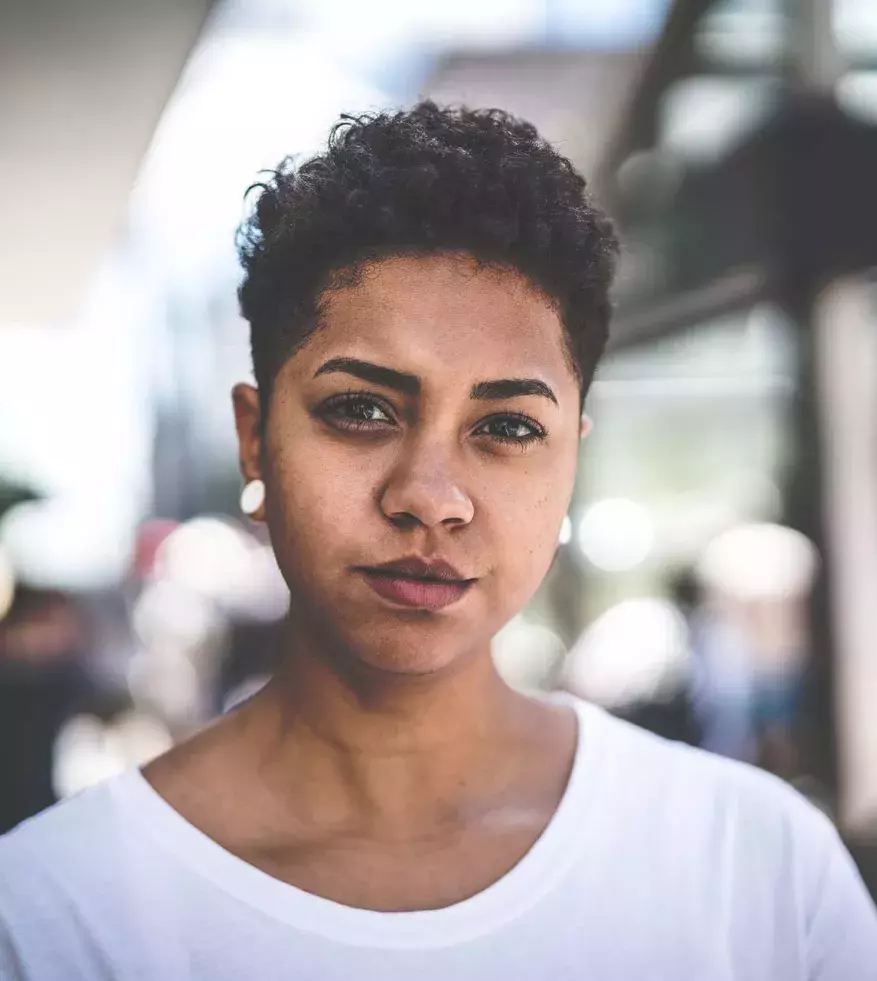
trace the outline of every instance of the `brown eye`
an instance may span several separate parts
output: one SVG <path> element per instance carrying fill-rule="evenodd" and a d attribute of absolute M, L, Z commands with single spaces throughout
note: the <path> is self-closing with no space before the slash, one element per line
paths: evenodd
<path fill-rule="evenodd" d="M 395 421 L 389 408 L 376 398 L 360 393 L 351 392 L 331 397 L 322 407 L 319 413 L 327 420 L 340 428 L 367 430 L 373 430 L 395 425 Z"/>
<path fill-rule="evenodd" d="M 476 435 L 484 435 L 498 442 L 523 446 L 538 440 L 544 440 L 547 434 L 546 430 L 534 420 L 524 416 L 514 415 L 493 416 L 482 423 L 476 431 Z"/>

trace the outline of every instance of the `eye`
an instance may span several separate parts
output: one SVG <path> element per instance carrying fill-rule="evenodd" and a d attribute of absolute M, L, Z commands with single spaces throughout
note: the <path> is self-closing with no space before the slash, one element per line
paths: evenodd
<path fill-rule="evenodd" d="M 546 438 L 547 432 L 539 423 L 525 416 L 519 415 L 498 415 L 485 420 L 475 431 L 475 435 L 484 435 L 498 442 L 522 447 L 535 441 L 541 441 Z"/>
<path fill-rule="evenodd" d="M 344 421 L 359 424 L 384 424 L 393 422 L 391 414 L 380 401 L 373 397 L 357 392 L 348 392 L 333 397 L 323 404 L 323 415 L 339 421 Z"/>
<path fill-rule="evenodd" d="M 359 392 L 347 392 L 331 397 L 319 409 L 319 414 L 338 429 L 373 431 L 396 425 L 391 411 L 387 405 L 375 397 Z"/>

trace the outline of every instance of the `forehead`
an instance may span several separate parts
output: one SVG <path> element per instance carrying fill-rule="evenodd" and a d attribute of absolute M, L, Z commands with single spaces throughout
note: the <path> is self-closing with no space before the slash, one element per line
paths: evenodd
<path fill-rule="evenodd" d="M 514 270 L 480 267 L 468 256 L 395 257 L 368 265 L 354 284 L 327 291 L 322 305 L 320 327 L 293 359 L 303 371 L 315 361 L 340 354 L 372 360 L 421 375 L 426 385 L 454 379 L 464 382 L 492 377 L 541 377 L 559 387 L 576 384 L 565 346 L 561 320 L 553 305 Z"/>

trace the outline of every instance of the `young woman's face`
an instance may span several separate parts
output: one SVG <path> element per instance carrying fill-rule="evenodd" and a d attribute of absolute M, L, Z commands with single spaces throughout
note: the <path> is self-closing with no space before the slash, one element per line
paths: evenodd
<path fill-rule="evenodd" d="M 564 349 L 561 321 L 551 305 L 514 272 L 481 269 L 461 256 L 386 259 L 368 268 L 358 284 L 328 293 L 321 325 L 277 374 L 261 447 L 259 442 L 257 394 L 244 385 L 235 390 L 235 402 L 245 478 L 263 477 L 267 488 L 265 514 L 277 558 L 292 595 L 292 614 L 320 645 L 384 671 L 415 674 L 439 670 L 488 648 L 490 638 L 528 601 L 550 566 L 573 487 L 580 431 L 580 392 Z"/>

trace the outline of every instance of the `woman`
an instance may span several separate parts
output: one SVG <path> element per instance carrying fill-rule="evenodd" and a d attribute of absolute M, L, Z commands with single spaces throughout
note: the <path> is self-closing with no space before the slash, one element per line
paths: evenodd
<path fill-rule="evenodd" d="M 585 199 L 583 179 L 528 126 L 500 112 L 447 111 L 426 102 L 407 112 L 343 120 L 325 152 L 297 168 L 285 164 L 264 187 L 242 240 L 241 308 L 250 325 L 257 388 L 239 384 L 233 394 L 247 512 L 266 524 L 291 596 L 284 662 L 267 686 L 248 702 L 144 769 L 110 781 L 27 822 L 0 842 L 1 975 L 5 979 L 408 979 L 760 979 L 857 981 L 877 977 L 877 919 L 856 873 L 828 821 L 777 781 L 754 770 L 662 741 L 574 700 L 532 700 L 509 690 L 493 670 L 490 639 L 531 597 L 551 563 L 576 473 L 583 400 L 605 340 L 615 243 L 609 224 Z"/>

